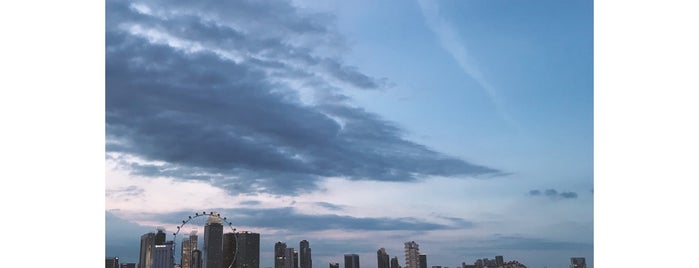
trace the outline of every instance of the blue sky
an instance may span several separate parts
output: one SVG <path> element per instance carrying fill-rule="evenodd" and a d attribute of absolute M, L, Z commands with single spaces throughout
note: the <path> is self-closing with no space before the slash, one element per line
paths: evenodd
<path fill-rule="evenodd" d="M 500 255 L 533 267 L 567 266 L 570 257 L 583 256 L 593 263 L 593 18 L 591 1 L 326 1 L 283 1 L 271 3 L 236 1 L 222 3 L 174 1 L 106 1 L 106 114 L 106 255 L 136 262 L 139 235 L 161 226 L 172 230 L 182 218 L 197 211 L 217 209 L 241 229 L 261 233 L 261 267 L 272 266 L 272 244 L 280 239 L 297 248 L 299 240 L 309 239 L 317 266 L 340 261 L 344 253 L 359 253 L 362 266 L 375 267 L 375 251 L 382 247 L 403 262 L 402 242 L 415 240 L 428 256 L 428 265 L 454 266 Z"/>

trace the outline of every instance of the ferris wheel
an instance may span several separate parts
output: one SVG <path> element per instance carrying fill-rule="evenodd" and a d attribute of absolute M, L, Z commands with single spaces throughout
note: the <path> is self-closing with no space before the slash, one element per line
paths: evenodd
<path fill-rule="evenodd" d="M 176 226 L 176 230 L 173 234 L 173 263 L 178 262 L 182 268 L 196 268 L 197 266 L 192 261 L 192 250 L 200 250 L 203 259 L 205 252 L 204 238 L 207 225 L 212 224 L 212 226 L 220 224 L 222 230 L 221 233 L 227 233 L 223 237 L 211 239 L 219 239 L 222 243 L 222 253 L 221 260 L 224 267 L 232 268 L 235 261 L 238 250 L 238 236 L 232 224 L 226 217 L 222 217 L 220 213 L 201 211 L 193 214 L 182 220 L 180 224 Z M 181 241 L 177 241 L 179 233 L 183 233 Z M 181 242 L 179 248 L 176 246 Z"/>

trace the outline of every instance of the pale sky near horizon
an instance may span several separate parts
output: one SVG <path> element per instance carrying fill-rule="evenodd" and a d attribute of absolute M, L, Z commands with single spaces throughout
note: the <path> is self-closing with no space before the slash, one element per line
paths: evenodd
<path fill-rule="evenodd" d="M 383 246 L 404 265 L 403 242 L 416 241 L 428 256 L 428 265 L 454 266 L 500 255 L 532 267 L 562 267 L 573 257 L 583 257 L 593 263 L 593 19 L 592 1 L 288 1 L 268 2 L 246 1 L 215 2 L 155 1 L 106 1 L 106 255 L 137 263 L 139 236 L 161 225 L 171 232 L 181 219 L 198 211 L 216 210 L 229 217 L 238 229 L 262 233 L 260 267 L 273 266 L 271 253 L 276 240 L 297 248 L 300 240 L 309 239 L 315 266 L 341 261 L 344 253 L 358 253 L 363 267 L 376 267 L 376 251 Z"/>

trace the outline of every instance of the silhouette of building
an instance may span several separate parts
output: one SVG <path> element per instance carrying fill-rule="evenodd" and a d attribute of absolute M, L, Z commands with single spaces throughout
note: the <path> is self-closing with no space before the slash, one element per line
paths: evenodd
<path fill-rule="evenodd" d="M 377 252 L 377 268 L 390 268 L 390 265 L 389 256 L 386 252 L 385 248 L 380 248 Z"/>
<path fill-rule="evenodd" d="M 339 268 L 339 263 L 329 263 L 329 268 Z"/>
<path fill-rule="evenodd" d="M 222 222 L 220 218 L 214 215 L 213 211 L 207 220 L 205 227 L 204 236 L 204 263 L 206 268 L 221 268 L 223 261 L 223 252 L 222 248 L 223 242 L 223 227 Z"/>
<path fill-rule="evenodd" d="M 275 245 L 275 257 L 274 264 L 275 264 L 274 268 L 285 268 L 285 264 L 286 244 L 280 241 L 278 241 Z"/>
<path fill-rule="evenodd" d="M 236 257 L 237 251 L 236 247 L 237 247 L 235 234 L 231 232 L 223 234 L 222 257 L 222 268 L 235 267 L 234 262 L 234 257 Z"/>
<path fill-rule="evenodd" d="M 203 264 L 202 253 L 199 249 L 196 249 L 192 251 L 192 252 L 190 264 L 191 264 L 191 268 L 202 268 Z"/>
<path fill-rule="evenodd" d="M 400 264 L 399 263 L 398 257 L 396 256 L 391 259 L 391 261 L 390 268 L 401 268 Z"/>
<path fill-rule="evenodd" d="M 293 264 L 294 268 L 299 268 L 299 254 L 297 250 L 294 250 L 293 253 Z"/>
<path fill-rule="evenodd" d="M 167 241 L 160 245 L 156 244 L 154 248 L 153 255 L 153 268 L 170 268 L 174 267 L 173 251 L 174 247 L 173 241 Z"/>
<path fill-rule="evenodd" d="M 138 264 L 139 268 L 152 268 L 152 257 L 153 251 L 155 244 L 155 238 L 156 234 L 152 232 L 148 232 L 150 233 L 143 234 L 141 237 L 140 249 L 139 260 Z"/>
<path fill-rule="evenodd" d="M 406 268 L 420 268 L 419 257 L 420 253 L 419 252 L 419 246 L 415 241 L 411 241 L 409 242 L 405 242 L 405 262 Z"/>
<path fill-rule="evenodd" d="M 181 253 L 180 268 L 192 268 L 191 262 L 192 260 L 192 251 L 198 248 L 198 236 L 196 235 L 196 231 L 192 231 L 188 238 L 183 238 L 181 246 Z"/>
<path fill-rule="evenodd" d="M 585 258 L 579 257 L 572 257 L 571 260 L 570 268 L 586 268 L 586 265 Z"/>
<path fill-rule="evenodd" d="M 426 254 L 420 254 L 419 257 L 419 267 L 422 268 L 427 268 L 427 265 Z"/>
<path fill-rule="evenodd" d="M 303 240 L 301 241 L 300 242 L 300 257 L 299 264 L 300 268 L 312 268 L 311 249 L 308 241 L 307 240 Z"/>
<path fill-rule="evenodd" d="M 136 263 L 123 263 L 125 264 L 121 264 L 120 267 L 121 268 L 136 268 Z"/>
<path fill-rule="evenodd" d="M 260 234 L 246 231 L 242 231 L 235 234 L 237 238 L 233 241 L 238 245 L 232 248 L 237 248 L 237 252 L 235 254 L 234 268 L 259 268 L 260 244 Z"/>
<path fill-rule="evenodd" d="M 106 260 L 105 267 L 108 268 L 120 268 L 119 263 L 119 258 L 117 257 L 107 257 Z"/>
<path fill-rule="evenodd" d="M 499 267 L 504 265 L 504 261 L 503 256 L 495 256 L 496 266 Z"/>
<path fill-rule="evenodd" d="M 344 257 L 344 268 L 360 268 L 359 259 L 359 255 L 355 254 L 345 254 Z"/>

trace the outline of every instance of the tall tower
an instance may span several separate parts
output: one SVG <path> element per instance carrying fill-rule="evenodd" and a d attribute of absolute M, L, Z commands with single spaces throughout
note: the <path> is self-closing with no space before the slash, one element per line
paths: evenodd
<path fill-rule="evenodd" d="M 312 268 L 311 249 L 307 240 L 304 240 L 300 241 L 300 268 Z"/>
<path fill-rule="evenodd" d="M 358 268 L 360 267 L 359 262 L 359 256 L 356 254 L 345 254 L 344 256 L 344 260 L 345 264 L 344 268 Z"/>
<path fill-rule="evenodd" d="M 427 265 L 426 254 L 420 254 L 419 257 L 419 264 L 420 268 L 427 268 Z"/>
<path fill-rule="evenodd" d="M 390 268 L 389 256 L 386 252 L 385 248 L 380 248 L 377 252 L 377 268 Z"/>
<path fill-rule="evenodd" d="M 392 258 L 390 264 L 390 268 L 401 268 L 400 264 L 399 263 L 398 257 L 396 256 Z"/>
<path fill-rule="evenodd" d="M 237 253 L 236 251 L 235 259 L 234 268 L 259 268 L 260 239 L 260 234 L 246 231 L 236 232 Z"/>
<path fill-rule="evenodd" d="M 420 268 L 419 259 L 419 246 L 415 241 L 411 241 L 409 242 L 405 242 L 405 262 L 406 268 Z"/>
<path fill-rule="evenodd" d="M 173 252 L 173 241 L 167 241 L 160 245 L 156 244 L 154 248 L 153 255 L 153 268 L 170 268 L 174 267 Z"/>
<path fill-rule="evenodd" d="M 296 268 L 294 267 L 298 265 L 295 263 L 294 252 L 296 252 L 297 251 L 293 248 L 287 248 L 285 249 L 284 260 L 284 268 Z"/>
<path fill-rule="evenodd" d="M 236 240 L 235 233 L 229 232 L 223 235 L 223 239 L 222 254 L 223 254 L 222 261 L 222 268 L 235 267 L 234 260 L 235 255 L 237 254 L 236 249 L 240 245 L 237 245 Z"/>
<path fill-rule="evenodd" d="M 180 261 L 181 268 L 192 268 L 192 251 L 196 250 L 198 246 L 198 236 L 196 235 L 196 231 L 192 231 L 189 237 L 183 239 L 181 247 L 181 263 Z"/>
<path fill-rule="evenodd" d="M 586 268 L 586 265 L 585 258 L 579 257 L 572 257 L 571 260 L 570 268 Z"/>
<path fill-rule="evenodd" d="M 286 249 L 286 244 L 280 241 L 278 241 L 275 245 L 275 253 L 274 268 L 284 268 L 284 264 Z"/>
<path fill-rule="evenodd" d="M 145 234 L 141 236 L 140 251 L 138 267 L 141 268 L 152 268 L 152 257 L 153 251 L 155 244 L 155 233 L 150 232 Z"/>
<path fill-rule="evenodd" d="M 166 242 L 166 235 L 163 227 L 158 227 L 157 229 L 157 233 L 155 236 L 155 245 L 164 245 Z"/>
<path fill-rule="evenodd" d="M 497 256 L 495 256 L 496 266 L 502 266 L 504 265 L 504 261 L 503 256 L 499 255 Z"/>
<path fill-rule="evenodd" d="M 198 249 L 196 249 L 192 251 L 191 264 L 191 268 L 203 268 L 202 252 Z"/>
<path fill-rule="evenodd" d="M 219 217 L 213 215 L 213 211 L 207 220 L 205 227 L 204 240 L 204 268 L 222 268 L 223 256 L 222 248 L 223 242 L 223 226 Z"/>

